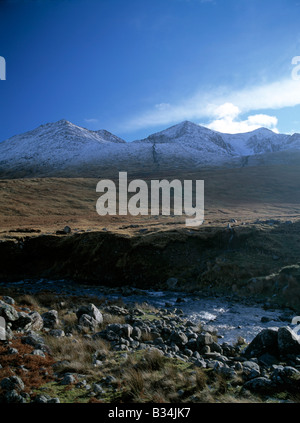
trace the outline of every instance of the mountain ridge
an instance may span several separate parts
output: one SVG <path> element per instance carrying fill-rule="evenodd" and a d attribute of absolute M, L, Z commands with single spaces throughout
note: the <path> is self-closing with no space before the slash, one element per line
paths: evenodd
<path fill-rule="evenodd" d="M 154 133 L 143 139 L 128 142 L 104 129 L 93 131 L 76 125 L 64 119 L 55 122 L 47 123 L 27 132 L 12 137 L 0 143 L 0 177 L 55 176 L 99 176 L 103 170 L 129 169 L 135 172 L 141 172 L 154 171 L 158 169 L 177 169 L 181 168 L 196 169 L 203 167 L 225 166 L 242 167 L 250 163 L 265 164 L 270 160 L 274 162 L 288 160 L 289 155 L 283 153 L 294 151 L 300 154 L 300 134 L 289 135 L 276 133 L 266 128 L 260 128 L 246 133 L 234 134 L 221 133 L 189 121 L 184 121 L 158 132 Z"/>

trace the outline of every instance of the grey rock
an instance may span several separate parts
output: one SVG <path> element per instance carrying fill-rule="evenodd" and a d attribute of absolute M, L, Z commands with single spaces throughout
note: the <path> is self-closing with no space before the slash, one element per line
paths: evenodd
<path fill-rule="evenodd" d="M 51 398 L 49 395 L 45 394 L 41 394 L 37 396 L 36 397 L 34 401 L 36 403 L 60 403 L 60 402 L 59 398 Z"/>
<path fill-rule="evenodd" d="M 225 363 L 228 361 L 227 357 L 224 356 L 219 353 L 215 352 L 209 352 L 211 353 L 207 353 L 203 356 L 207 359 L 209 359 L 219 361 Z"/>
<path fill-rule="evenodd" d="M 252 341 L 245 350 L 244 355 L 247 357 L 258 357 L 263 354 L 269 352 L 269 353 L 277 355 L 278 347 L 277 342 L 278 328 L 269 328 L 261 331 Z"/>
<path fill-rule="evenodd" d="M 259 363 L 260 364 L 264 366 L 270 366 L 276 364 L 278 364 L 278 359 L 273 355 L 269 353 L 264 353 L 266 354 L 262 354 L 258 359 Z"/>
<path fill-rule="evenodd" d="M 79 321 L 82 315 L 87 315 L 94 319 L 96 321 L 98 325 L 102 323 L 103 323 L 103 316 L 99 309 L 93 304 L 92 303 L 88 303 L 90 304 L 81 307 L 76 311 L 76 315 Z"/>
<path fill-rule="evenodd" d="M 29 326 L 30 328 L 30 329 L 39 331 L 40 330 L 43 328 L 43 320 L 41 316 L 37 311 L 32 311 L 34 312 L 31 312 L 27 315 L 31 318 L 31 322 Z"/>
<path fill-rule="evenodd" d="M 271 379 L 279 385 L 285 385 L 293 387 L 300 389 L 300 374 L 299 370 L 295 369 L 294 367 L 288 366 L 274 366 L 273 372 L 271 374 Z"/>
<path fill-rule="evenodd" d="M 100 384 L 95 383 L 94 385 L 93 383 L 93 391 L 98 395 L 104 393 L 104 390 Z"/>
<path fill-rule="evenodd" d="M 20 329 L 25 331 L 30 329 L 33 330 L 41 330 L 43 327 L 43 320 L 39 313 L 35 311 L 27 313 L 23 312 L 19 312 L 19 316 L 17 320 L 12 323 L 12 326 L 14 330 L 16 329 Z"/>
<path fill-rule="evenodd" d="M 263 393 L 269 393 L 273 391 L 275 387 L 274 382 L 269 379 L 265 377 L 257 377 L 246 382 L 243 386 L 243 388 L 251 391 L 252 392 L 265 394 Z"/>
<path fill-rule="evenodd" d="M 41 317 L 42 317 L 44 326 L 45 328 L 54 329 L 59 323 L 58 316 L 58 312 L 55 310 L 50 310 L 50 311 L 43 313 Z"/>
<path fill-rule="evenodd" d="M 19 314 L 12 305 L 7 304 L 4 302 L 0 300 L 0 317 L 3 317 L 7 323 L 16 321 L 19 317 Z"/>
<path fill-rule="evenodd" d="M 46 394 L 39 394 L 41 395 L 37 395 L 34 400 L 35 403 L 48 403 L 48 402 L 50 398 L 50 396 Z"/>
<path fill-rule="evenodd" d="M 204 332 L 207 332 L 213 335 L 217 335 L 218 331 L 214 326 L 208 324 L 204 324 L 202 328 Z"/>
<path fill-rule="evenodd" d="M 55 397 L 57 398 L 50 398 L 48 401 L 48 403 L 60 403 L 60 402 L 59 398 Z"/>
<path fill-rule="evenodd" d="M 118 336 L 127 338 L 131 337 L 133 331 L 133 327 L 131 325 L 127 324 L 109 324 L 106 329 L 106 338 L 109 332 L 112 332 L 113 334 L 117 334 Z"/>
<path fill-rule="evenodd" d="M 82 314 L 79 319 L 78 324 L 79 322 L 79 326 L 87 328 L 92 331 L 96 330 L 98 323 L 94 318 L 89 315 L 85 314 Z"/>
<path fill-rule="evenodd" d="M 285 355 L 289 354 L 298 355 L 300 354 L 300 338 L 290 327 L 286 326 L 287 327 L 283 327 L 279 328 L 278 333 L 278 346 L 279 352 L 281 355 Z"/>
<path fill-rule="evenodd" d="M 127 324 L 123 324 L 121 330 L 122 337 L 123 336 L 127 338 L 130 338 L 132 334 L 133 331 L 133 327 L 131 325 Z"/>
<path fill-rule="evenodd" d="M 5 402 L 8 403 L 26 403 L 26 398 L 18 393 L 17 391 L 13 389 L 5 393 L 4 398 Z"/>
<path fill-rule="evenodd" d="M 15 348 L 9 348 L 7 352 L 8 355 L 13 355 L 18 354 L 18 350 Z"/>
<path fill-rule="evenodd" d="M 242 363 L 238 362 L 237 361 L 234 365 L 234 370 L 237 371 L 241 371 L 243 370 L 243 366 Z"/>
<path fill-rule="evenodd" d="M 60 384 L 63 385 L 68 385 L 76 383 L 76 381 L 75 377 L 71 374 L 66 374 L 62 380 L 61 380 Z"/>
<path fill-rule="evenodd" d="M 22 312 L 18 312 L 19 316 L 17 320 L 13 322 L 12 328 L 14 329 L 12 330 L 19 329 L 23 330 L 28 328 L 32 321 L 30 317 L 29 318 L 28 313 Z"/>
<path fill-rule="evenodd" d="M 29 333 L 21 338 L 22 343 L 25 344 L 30 345 L 37 349 L 43 349 L 43 348 L 45 344 L 44 339 L 39 335 L 33 331 L 30 331 Z"/>
<path fill-rule="evenodd" d="M 36 355 L 44 358 L 45 356 L 44 352 L 43 351 L 39 349 L 34 349 L 36 350 L 33 350 L 31 354 L 34 355 Z"/>
<path fill-rule="evenodd" d="M 170 340 L 171 344 L 172 342 L 179 346 L 183 346 L 183 345 L 187 344 L 188 340 L 187 336 L 182 332 L 180 331 L 173 331 L 170 336 Z"/>
<path fill-rule="evenodd" d="M 69 226 L 65 226 L 63 230 L 64 233 L 67 234 L 71 233 L 71 228 Z"/>
<path fill-rule="evenodd" d="M 2 297 L 4 302 L 10 305 L 14 305 L 15 303 L 15 301 L 12 297 L 8 296 L 4 296 Z"/>
<path fill-rule="evenodd" d="M 198 349 L 204 347 L 202 346 L 210 345 L 214 342 L 213 338 L 211 334 L 207 332 L 201 334 L 199 334 L 197 338 L 197 347 Z"/>
<path fill-rule="evenodd" d="M 216 342 L 212 342 L 209 346 L 210 350 L 213 352 L 217 352 L 221 354 L 223 354 L 223 351 L 220 345 Z"/>
<path fill-rule="evenodd" d="M 65 332 L 63 330 L 57 329 L 53 329 L 49 331 L 49 335 L 57 338 L 63 337 L 65 336 Z"/>
<path fill-rule="evenodd" d="M 8 391 L 15 390 L 23 390 L 25 386 L 21 378 L 17 376 L 10 376 L 12 377 L 7 377 L 1 380 L 0 385 L 0 387 L 4 390 Z"/>
<path fill-rule="evenodd" d="M 207 364 L 205 360 L 203 359 L 199 359 L 193 363 L 198 367 L 202 368 L 206 368 L 207 366 Z"/>
<path fill-rule="evenodd" d="M 252 361 L 247 361 L 243 362 L 243 376 L 244 376 L 246 380 L 248 380 L 259 377 L 261 375 L 260 370 L 260 368 L 258 364 Z"/>

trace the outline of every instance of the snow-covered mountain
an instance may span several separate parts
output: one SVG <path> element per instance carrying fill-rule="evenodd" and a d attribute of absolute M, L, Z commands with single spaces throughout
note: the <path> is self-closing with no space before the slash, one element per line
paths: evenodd
<path fill-rule="evenodd" d="M 273 163 L 285 161 L 291 154 L 285 155 L 280 153 L 287 152 L 300 152 L 300 134 L 288 135 L 275 133 L 265 128 L 261 128 L 251 132 L 239 134 L 225 134 L 211 130 L 202 126 L 186 121 L 154 134 L 144 139 L 128 143 L 116 136 L 105 130 L 92 131 L 75 125 L 65 120 L 61 120 L 54 123 L 48 123 L 28 132 L 15 136 L 0 143 L 0 177 L 59 176 L 81 176 L 98 177 L 107 172 L 116 173 L 122 170 L 127 170 L 135 173 L 152 171 L 156 169 L 174 169 L 183 168 L 194 170 L 200 167 L 215 166 L 239 166 Z"/>

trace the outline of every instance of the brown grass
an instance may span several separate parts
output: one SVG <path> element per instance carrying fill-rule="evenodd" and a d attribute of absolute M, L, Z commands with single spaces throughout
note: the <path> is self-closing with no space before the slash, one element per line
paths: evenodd
<path fill-rule="evenodd" d="M 9 377 L 15 375 L 19 376 L 23 381 L 25 385 L 24 391 L 29 393 L 33 389 L 38 388 L 47 382 L 52 381 L 53 379 L 53 371 L 52 366 L 54 362 L 53 358 L 45 353 L 46 357 L 45 358 L 31 354 L 34 348 L 28 345 L 23 345 L 19 336 L 17 338 L 10 341 L 10 345 L 6 346 L 0 343 L 0 362 L 2 366 L 0 370 L 0 380 L 6 377 Z M 7 354 L 8 348 L 15 348 L 18 350 L 18 354 Z M 18 367 L 23 364 L 28 371 L 26 372 Z"/>
<path fill-rule="evenodd" d="M 46 340 L 47 345 L 51 348 L 52 355 L 56 362 L 62 361 L 61 365 L 55 367 L 57 372 L 73 372 L 87 374 L 94 374 L 95 370 L 92 364 L 92 354 L 101 349 L 104 355 L 110 356 L 110 347 L 108 343 L 102 339 L 92 340 L 87 339 L 82 336 L 75 337 L 65 337 L 61 338 L 47 337 Z"/>
<path fill-rule="evenodd" d="M 110 216 L 100 217 L 96 212 L 95 206 L 98 196 L 95 189 L 98 179 L 92 178 L 34 178 L 30 179 L 1 180 L 0 189 L 0 236 L 20 237 L 25 236 L 37 236 L 33 233 L 7 233 L 13 229 L 37 229 L 44 233 L 54 233 L 68 224 L 72 229 L 85 230 L 100 230 L 104 227 L 115 232 L 131 234 L 137 232 L 140 228 L 129 228 L 132 224 L 147 227 L 151 230 L 162 230 L 170 228 L 165 224 L 171 223 L 178 227 L 182 227 L 184 219 L 165 216 L 158 219 L 150 216 Z M 204 169 L 200 171 L 180 174 L 171 173 L 163 176 L 170 179 L 178 178 L 195 180 L 204 178 L 205 184 L 205 214 L 206 224 L 227 222 L 231 218 L 248 221 L 258 218 L 264 218 L 268 217 L 293 219 L 300 217 L 300 200 L 298 186 L 300 171 L 298 164 L 287 165 L 277 165 L 237 168 L 233 169 Z M 155 179 L 161 177 L 155 174 Z"/>

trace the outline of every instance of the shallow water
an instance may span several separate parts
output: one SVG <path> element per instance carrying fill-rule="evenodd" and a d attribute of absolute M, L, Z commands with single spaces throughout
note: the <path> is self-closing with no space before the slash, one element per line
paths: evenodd
<path fill-rule="evenodd" d="M 184 316 L 193 322 L 197 323 L 201 322 L 212 326 L 218 330 L 218 335 L 222 336 L 222 342 L 235 343 L 240 335 L 249 343 L 263 328 L 287 326 L 292 321 L 282 321 L 283 310 L 264 310 L 260 305 L 247 305 L 220 298 L 209 297 L 207 298 L 201 298 L 190 295 L 183 295 L 182 292 L 167 292 L 169 291 L 154 292 L 148 291 L 146 298 L 142 295 L 134 295 L 129 298 L 128 297 L 122 298 L 126 302 L 141 302 L 146 301 L 150 304 L 159 307 L 165 307 L 166 302 L 172 304 L 172 306 L 183 310 Z M 260 322 L 262 317 L 266 317 L 270 320 L 265 323 Z M 183 298 L 186 302 L 177 303 L 177 298 Z"/>
<path fill-rule="evenodd" d="M 288 320 L 283 317 L 283 310 L 265 310 L 259 305 L 250 305 L 218 297 L 200 297 L 196 295 L 170 291 L 138 290 L 132 295 L 122 295 L 119 290 L 109 289 L 103 287 L 80 285 L 63 280 L 59 281 L 54 281 L 42 279 L 38 281 L 27 280 L 6 284 L 0 284 L 0 286 L 9 286 L 22 289 L 33 294 L 45 289 L 59 294 L 76 295 L 88 295 L 111 299 L 122 299 L 125 304 L 146 303 L 154 306 L 173 309 L 176 308 L 183 310 L 184 316 L 195 323 L 201 322 L 212 326 L 218 330 L 218 334 L 222 338 L 221 342 L 235 343 L 239 336 L 244 337 L 248 343 L 264 328 L 286 326 L 291 324 L 292 312 L 291 316 Z M 261 322 L 262 317 L 266 318 L 270 321 L 263 323 Z M 177 302 L 179 297 L 183 302 Z"/>

